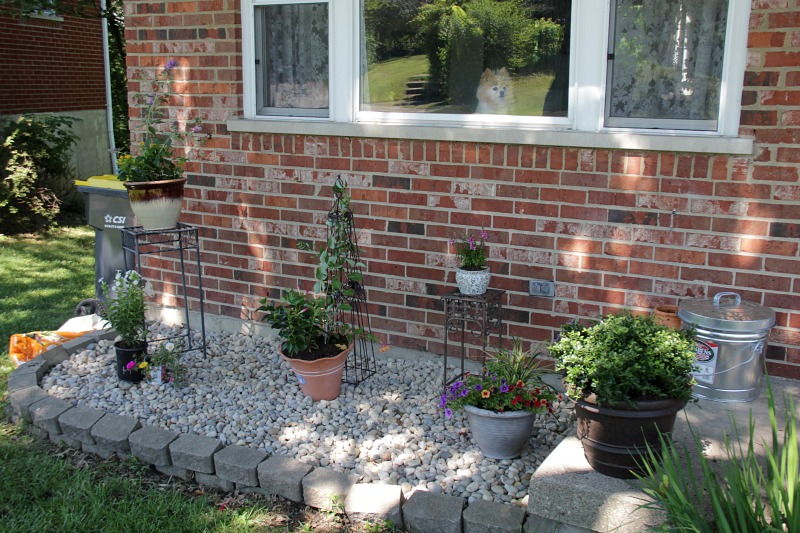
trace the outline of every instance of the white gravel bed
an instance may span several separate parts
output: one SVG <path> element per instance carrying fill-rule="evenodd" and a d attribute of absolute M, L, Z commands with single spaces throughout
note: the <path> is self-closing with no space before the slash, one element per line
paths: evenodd
<path fill-rule="evenodd" d="M 133 385 L 116 379 L 113 341 L 99 341 L 54 368 L 42 379 L 42 388 L 49 394 L 71 402 L 138 418 L 145 424 L 218 438 L 222 443 L 255 446 L 267 452 L 288 455 L 315 467 L 321 466 L 356 475 L 364 482 L 401 485 L 406 493 L 415 487 L 468 498 L 527 504 L 529 479 L 571 424 L 572 405 L 569 401 L 556 402 L 553 415 L 539 415 L 528 452 L 516 460 L 495 460 L 484 457 L 470 435 L 463 412 L 458 412 L 448 421 L 437 409 L 441 388 L 442 361 L 394 359 L 381 354 L 377 359 L 377 373 L 357 386 L 343 383 L 339 399 L 313 403 L 301 393 L 288 364 L 281 360 L 275 350 L 277 340 L 238 334 L 216 333 L 207 335 L 207 359 L 198 351 L 185 354 L 181 362 L 187 367 L 185 388 L 169 384 L 156 385 L 148 381 Z M 151 325 L 157 336 L 176 333 L 164 324 Z"/>

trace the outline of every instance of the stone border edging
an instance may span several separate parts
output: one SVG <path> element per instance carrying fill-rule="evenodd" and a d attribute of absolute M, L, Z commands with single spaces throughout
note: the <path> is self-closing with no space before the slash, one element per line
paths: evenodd
<path fill-rule="evenodd" d="M 28 423 L 32 435 L 106 458 L 116 455 L 123 459 L 133 457 L 152 465 L 160 472 L 222 491 L 238 491 L 275 495 L 319 509 L 330 509 L 338 504 L 350 518 L 386 520 L 409 531 L 467 533 L 489 532 L 498 533 L 525 531 L 529 533 L 557 532 L 560 528 L 558 523 L 535 515 L 526 516 L 526 509 L 510 504 L 480 500 L 468 505 L 464 498 L 420 490 L 413 491 L 407 499 L 398 485 L 357 484 L 357 478 L 325 467 L 316 468 L 288 456 L 276 454 L 271 456 L 260 449 L 237 445 L 226 446 L 214 438 L 143 425 L 137 419 L 71 403 L 48 395 L 38 384 L 50 368 L 68 359 L 70 355 L 96 342 L 116 338 L 116 331 L 92 332 L 52 348 L 14 370 L 8 378 L 9 404 L 6 411 L 13 424 Z"/>

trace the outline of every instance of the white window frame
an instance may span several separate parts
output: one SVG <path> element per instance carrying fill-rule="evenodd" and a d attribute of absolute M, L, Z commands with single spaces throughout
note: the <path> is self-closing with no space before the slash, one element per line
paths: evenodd
<path fill-rule="evenodd" d="M 359 111 L 360 93 L 359 44 L 360 4 L 359 0 L 241 0 L 244 102 L 243 119 L 228 121 L 230 131 L 418 139 L 423 140 L 448 140 L 621 149 L 752 154 L 753 139 L 738 137 L 743 75 L 746 64 L 746 39 L 750 10 L 750 0 L 730 0 L 720 95 L 721 107 L 716 131 L 651 129 L 604 126 L 606 93 L 607 47 L 609 41 L 611 0 L 573 0 L 570 49 L 570 79 L 567 117 L 522 117 L 473 114 L 465 115 Z M 329 117 L 261 116 L 256 114 L 254 6 L 326 2 L 329 6 L 330 95 Z"/>

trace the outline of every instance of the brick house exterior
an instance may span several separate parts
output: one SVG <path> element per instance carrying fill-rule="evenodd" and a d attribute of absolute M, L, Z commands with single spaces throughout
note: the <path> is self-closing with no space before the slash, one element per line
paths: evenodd
<path fill-rule="evenodd" d="M 257 321 L 259 299 L 296 285 L 298 278 L 310 288 L 313 266 L 309 254 L 295 250 L 296 240 L 323 238 L 324 220 L 331 203 L 330 186 L 340 173 L 351 185 L 359 239 L 367 265 L 366 282 L 374 332 L 391 345 L 442 353 L 443 317 L 440 296 L 453 289 L 456 260 L 447 240 L 454 234 L 483 227 L 490 231 L 492 286 L 506 290 L 506 334 L 548 342 L 561 325 L 577 316 L 595 317 L 627 307 L 643 312 L 655 305 L 735 290 L 746 300 L 774 308 L 778 314 L 767 355 L 769 372 L 800 380 L 800 8 L 797 0 L 752 0 L 739 136 L 754 139 L 753 155 L 631 150 L 386 138 L 231 131 L 231 121 L 241 116 L 243 101 L 240 4 L 234 0 L 199 0 L 182 2 L 125 2 L 129 78 L 132 92 L 169 59 L 179 60 L 179 103 L 202 116 L 213 138 L 187 167 L 189 182 L 182 221 L 201 227 L 203 271 L 207 314 Z M 165 303 L 174 305 L 175 265 L 163 259 L 150 263 Z M 531 277 L 556 280 L 556 298 L 529 297 L 526 283 Z"/>
<path fill-rule="evenodd" d="M 76 151 L 82 155 L 75 160 L 79 175 L 86 173 L 103 173 L 111 171 L 106 113 L 105 78 L 101 19 L 68 15 L 46 16 L 24 16 L 4 11 L 0 15 L 0 116 L 27 113 L 43 113 L 64 114 L 81 119 L 74 127 L 81 139 Z"/>

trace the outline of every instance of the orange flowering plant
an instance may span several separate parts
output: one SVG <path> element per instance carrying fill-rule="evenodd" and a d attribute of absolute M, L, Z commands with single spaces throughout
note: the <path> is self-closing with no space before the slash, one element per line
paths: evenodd
<path fill-rule="evenodd" d="M 459 410 L 468 405 L 495 412 L 517 411 L 552 412 L 552 403 L 558 397 L 554 390 L 541 379 L 542 371 L 535 358 L 537 354 L 524 350 L 521 339 L 514 338 L 512 349 L 500 348 L 485 361 L 483 373 L 479 375 L 467 373 L 464 379 L 456 381 L 448 387 L 441 396 L 439 402 L 439 409 L 443 411 L 446 418 L 452 417 L 454 411 Z"/>

